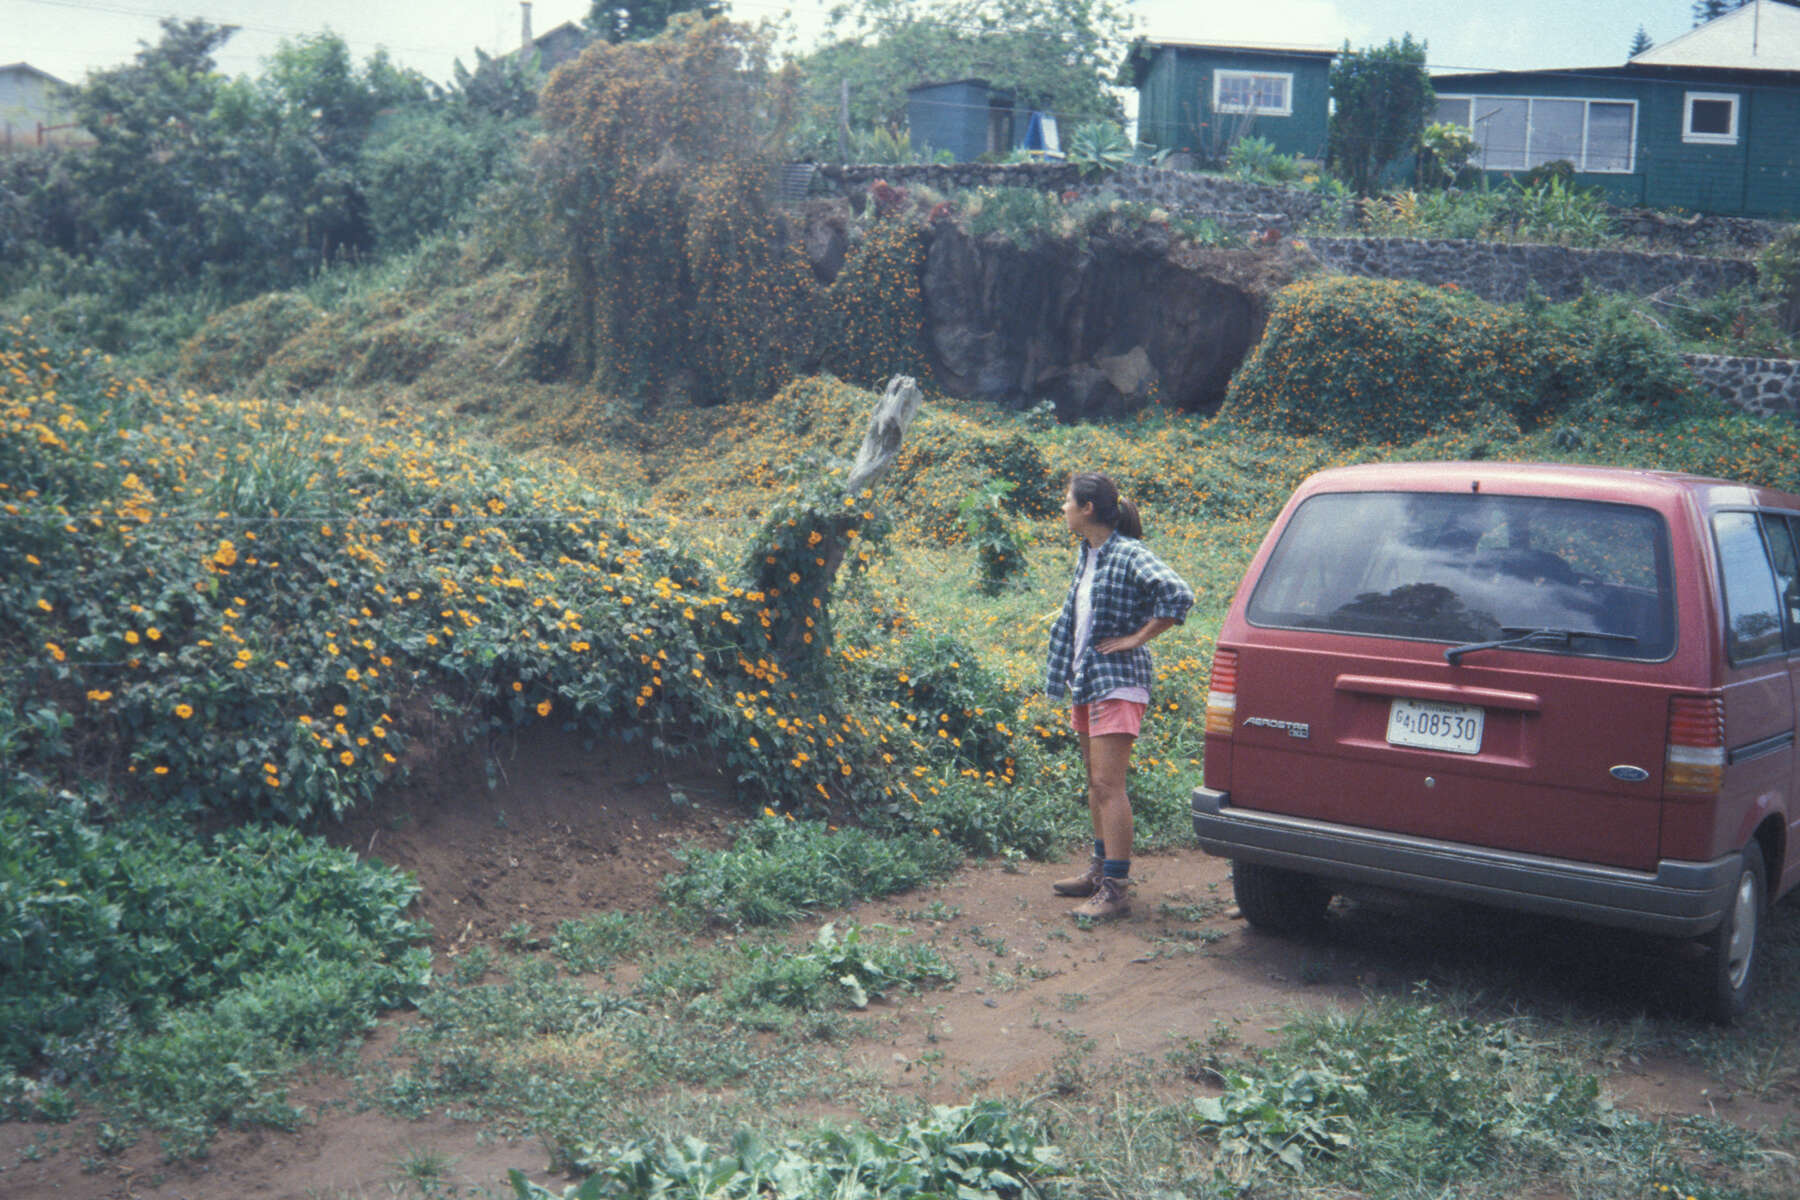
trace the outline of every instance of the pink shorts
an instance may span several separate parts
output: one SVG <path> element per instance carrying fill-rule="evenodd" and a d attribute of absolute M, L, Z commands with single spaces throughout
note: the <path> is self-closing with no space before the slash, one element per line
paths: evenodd
<path fill-rule="evenodd" d="M 1136 738 L 1139 734 L 1147 705 L 1139 702 L 1117 698 L 1101 700 L 1090 704 L 1073 704 L 1071 712 L 1071 726 L 1078 733 L 1096 736 L 1123 734 Z"/>

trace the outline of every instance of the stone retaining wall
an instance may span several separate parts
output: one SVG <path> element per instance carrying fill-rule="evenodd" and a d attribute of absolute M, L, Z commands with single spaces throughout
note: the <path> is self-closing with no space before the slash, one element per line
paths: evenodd
<path fill-rule="evenodd" d="M 1320 220 L 1325 213 L 1325 200 L 1308 192 L 1266 186 L 1220 177 L 1130 165 L 1093 182 L 1084 182 L 1078 168 L 1063 163 L 999 164 L 960 163 L 919 165 L 853 166 L 820 165 L 818 175 L 860 205 L 870 185 L 878 179 L 897 187 L 924 186 L 942 192 L 989 187 L 1017 187 L 1088 196 L 1104 192 L 1132 201 L 1155 205 L 1194 219 L 1212 219 L 1230 230 L 1276 228 L 1286 231 Z"/>
<path fill-rule="evenodd" d="M 1585 289 L 1644 295 L 1685 285 L 1692 296 L 1708 296 L 1756 281 L 1755 266 L 1743 260 L 1684 255 L 1567 248 L 1540 244 L 1512 244 L 1481 241 L 1390 238 L 1306 237 L 1306 246 L 1321 263 L 1336 272 L 1369 277 L 1408 279 L 1435 285 L 1450 284 L 1495 304 L 1524 301 L 1530 284 L 1550 301 L 1561 302 L 1578 298 Z"/>
<path fill-rule="evenodd" d="M 1450 284 L 1494 303 L 1517 303 L 1525 299 L 1529 284 L 1550 301 L 1570 301 L 1590 289 L 1643 296 L 1680 287 L 1692 296 L 1708 296 L 1756 282 L 1756 268 L 1749 259 L 1460 240 L 1306 236 L 1306 249 L 1328 270 L 1367 277 L 1408 279 L 1434 285 Z M 1324 198 L 1305 191 L 1262 186 L 1226 178 L 1132 165 L 1094 182 L 1084 182 L 1078 168 L 1064 163 L 820 166 L 817 175 L 860 207 L 876 179 L 898 187 L 925 186 L 941 192 L 989 187 L 1024 187 L 1086 196 L 1106 192 L 1193 218 L 1208 218 L 1231 230 L 1275 228 L 1288 232 L 1335 217 Z M 1687 354 L 1684 359 L 1703 383 L 1729 403 L 1753 415 L 1800 419 L 1800 361 Z M 1727 246 L 1742 250 L 1765 244 L 1785 226 L 1774 222 L 1703 215 L 1685 218 L 1644 210 L 1618 212 L 1619 232 L 1659 244 L 1694 249 Z"/>
<path fill-rule="evenodd" d="M 1682 357 L 1702 382 L 1728 403 L 1754 416 L 1782 416 L 1800 420 L 1800 360 L 1749 358 L 1689 354 Z"/>

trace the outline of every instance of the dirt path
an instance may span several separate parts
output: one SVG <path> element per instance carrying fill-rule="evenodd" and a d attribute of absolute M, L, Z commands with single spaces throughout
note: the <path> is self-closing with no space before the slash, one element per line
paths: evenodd
<path fill-rule="evenodd" d="M 948 1102 L 983 1093 L 1056 1096 L 1146 1073 L 1133 1064 L 1180 1062 L 1201 1088 L 1215 1047 L 1265 1041 L 1293 1012 L 1325 1006 L 1354 1007 L 1371 995 L 1404 995 L 1420 981 L 1477 989 L 1500 1011 L 1524 1011 L 1624 1030 L 1592 1064 L 1621 1103 L 1646 1112 L 1702 1112 L 1754 1124 L 1778 1124 L 1791 1108 L 1738 1094 L 1728 1082 L 1634 1047 L 1629 1031 L 1640 1014 L 1676 1011 L 1669 948 L 1554 922 L 1521 920 L 1446 905 L 1338 903 L 1328 937 L 1306 944 L 1251 932 L 1232 909 L 1227 864 L 1192 851 L 1140 859 L 1132 916 L 1108 927 L 1078 928 L 1048 886 L 1067 864 L 975 864 L 934 888 L 859 906 L 852 919 L 910 929 L 933 942 L 960 973 L 953 987 L 880 1004 L 872 1030 L 849 1054 L 899 1093 Z M 706 768 L 666 770 L 640 751 L 538 736 L 502 758 L 504 773 L 491 791 L 469 762 L 423 781 L 339 833 L 337 839 L 417 872 L 441 958 L 499 938 L 521 920 L 543 933 L 565 918 L 604 908 L 645 909 L 655 902 L 654 879 L 677 865 L 670 852 L 683 841 L 724 844 L 737 818 L 728 783 Z M 208 1200 L 273 1197 L 319 1200 L 411 1196 L 404 1164 L 433 1158 L 447 1165 L 448 1195 L 507 1195 L 505 1169 L 522 1166 L 545 1184 L 543 1148 L 532 1139 L 508 1141 L 440 1116 L 413 1122 L 353 1109 L 347 1079 L 332 1073 L 296 1089 L 312 1116 L 297 1132 L 222 1133 L 208 1161 L 161 1164 L 151 1137 L 116 1157 L 97 1157 L 90 1125 L 0 1125 L 0 1197 L 151 1197 Z M 385 1020 L 360 1057 L 377 1062 L 408 1015 Z"/>

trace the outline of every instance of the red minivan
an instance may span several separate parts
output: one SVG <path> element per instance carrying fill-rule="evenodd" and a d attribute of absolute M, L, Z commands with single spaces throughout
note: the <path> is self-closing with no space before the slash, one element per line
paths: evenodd
<path fill-rule="evenodd" d="M 1800 672 L 1800 497 L 1694 475 L 1606 468 L 1469 462 L 1369 465 L 1324 471 L 1307 479 L 1288 502 L 1250 565 L 1219 635 L 1208 698 L 1204 787 L 1193 792 L 1193 825 L 1205 850 L 1230 859 L 1239 908 L 1254 927 L 1292 932 L 1321 922 L 1332 894 L 1367 886 L 1424 893 L 1703 941 L 1703 1007 L 1727 1022 L 1743 1012 L 1753 984 L 1760 928 L 1769 903 L 1800 882 L 1800 857 L 1790 850 L 1797 829 L 1795 715 Z"/>

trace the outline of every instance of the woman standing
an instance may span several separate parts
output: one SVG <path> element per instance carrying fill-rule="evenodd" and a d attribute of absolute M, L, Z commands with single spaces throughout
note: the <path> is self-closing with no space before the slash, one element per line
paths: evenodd
<path fill-rule="evenodd" d="M 1078 735 L 1086 772 L 1094 838 L 1093 855 L 1084 873 L 1052 884 L 1056 894 L 1086 898 L 1074 914 L 1094 918 L 1114 918 L 1129 913 L 1127 893 L 1134 826 L 1125 784 L 1131 753 L 1150 699 L 1152 661 L 1146 643 L 1183 620 L 1193 602 L 1192 588 L 1143 544 L 1141 520 L 1135 506 L 1119 497 L 1116 482 L 1101 473 L 1080 473 L 1071 478 L 1063 509 L 1067 527 L 1082 539 L 1075 577 L 1061 613 L 1050 632 L 1046 693 L 1053 699 L 1072 694 L 1071 724 Z"/>

